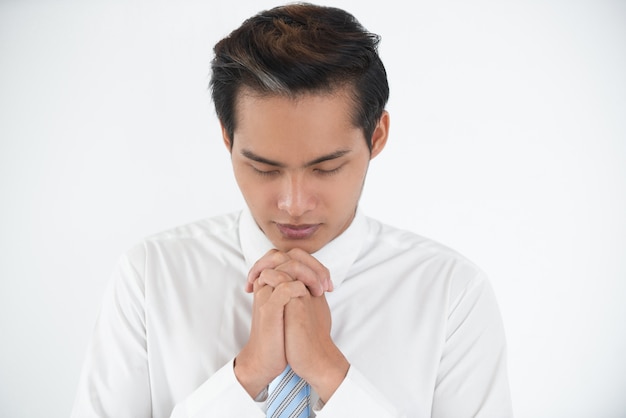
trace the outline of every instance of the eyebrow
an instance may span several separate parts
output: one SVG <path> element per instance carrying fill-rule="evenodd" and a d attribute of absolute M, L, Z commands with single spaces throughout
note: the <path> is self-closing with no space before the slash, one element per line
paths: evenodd
<path fill-rule="evenodd" d="M 250 150 L 246 149 L 243 149 L 240 154 L 249 159 L 260 163 L 278 167 L 283 168 L 287 166 L 284 163 L 278 162 L 261 156 L 256 154 Z M 341 149 L 326 155 L 321 156 L 311 161 L 308 162 L 303 166 L 308 167 L 327 161 L 337 159 L 347 154 L 352 150 L 346 149 Z"/>

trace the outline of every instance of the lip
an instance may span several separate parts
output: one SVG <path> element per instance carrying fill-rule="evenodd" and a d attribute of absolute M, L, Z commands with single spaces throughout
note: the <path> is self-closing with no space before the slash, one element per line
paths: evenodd
<path fill-rule="evenodd" d="M 312 237 L 319 228 L 321 224 L 300 224 L 296 225 L 292 224 L 286 224 L 276 223 L 277 228 L 283 237 L 288 239 L 295 240 L 304 240 Z"/>

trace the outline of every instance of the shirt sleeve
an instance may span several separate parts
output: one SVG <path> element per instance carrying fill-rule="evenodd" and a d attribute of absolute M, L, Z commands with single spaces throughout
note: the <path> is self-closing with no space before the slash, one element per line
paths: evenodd
<path fill-rule="evenodd" d="M 234 374 L 233 360 L 221 368 L 183 401 L 176 405 L 171 418 L 196 418 L 213 417 L 236 418 L 245 417 L 256 418 L 266 418 L 263 410 L 264 402 L 255 402 L 241 385 Z"/>
<path fill-rule="evenodd" d="M 481 275 L 469 283 L 451 303 L 448 316 L 445 345 L 440 363 L 433 401 L 432 418 L 461 417 L 496 417 L 503 418 L 513 416 L 507 372 L 505 335 L 498 306 L 489 282 Z"/>
<path fill-rule="evenodd" d="M 254 402 L 236 378 L 231 360 L 170 411 L 153 410 L 153 404 L 163 400 L 152 399 L 146 335 L 145 290 L 145 280 L 143 276 L 143 265 L 145 258 L 145 248 L 140 245 L 121 258 L 108 286 L 84 363 L 72 412 L 71 418 L 107 417 L 116 418 L 149 418 L 155 416 L 170 416 L 180 418 L 213 417 L 255 417 L 264 418 L 263 403 Z"/>
<path fill-rule="evenodd" d="M 85 359 L 71 416 L 77 418 L 100 417 L 129 417 L 139 418 L 152 416 L 148 366 L 146 344 L 146 333 L 144 309 L 144 282 L 128 258 L 124 256 L 119 262 L 107 289 L 87 354 Z"/>
<path fill-rule="evenodd" d="M 355 367 L 351 365 L 344 380 L 321 410 L 316 411 L 316 417 L 321 418 L 346 417 L 355 416 L 369 416 L 383 418 L 397 418 L 406 416 L 399 413 L 393 405 L 360 373 Z"/>

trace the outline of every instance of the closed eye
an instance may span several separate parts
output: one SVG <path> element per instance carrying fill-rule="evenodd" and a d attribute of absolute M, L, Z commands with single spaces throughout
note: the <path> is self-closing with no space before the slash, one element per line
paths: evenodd
<path fill-rule="evenodd" d="M 343 165 L 341 165 L 337 167 L 332 169 L 327 169 L 315 168 L 314 171 L 316 173 L 323 176 L 330 176 L 336 174 L 342 169 Z"/>
<path fill-rule="evenodd" d="M 279 170 L 262 170 L 252 165 L 250 165 L 250 166 L 256 174 L 261 175 L 259 176 L 269 177 L 276 176 L 280 173 Z"/>

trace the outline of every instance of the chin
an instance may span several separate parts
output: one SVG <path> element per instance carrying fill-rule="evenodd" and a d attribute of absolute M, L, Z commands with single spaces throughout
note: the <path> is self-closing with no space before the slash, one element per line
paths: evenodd
<path fill-rule="evenodd" d="M 280 251 L 287 252 L 293 249 L 297 248 L 305 251 L 310 254 L 315 253 L 325 245 L 313 240 L 291 240 L 280 237 L 278 240 L 272 240 L 273 245 Z"/>

